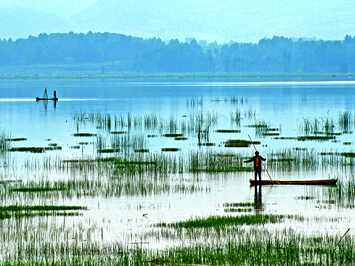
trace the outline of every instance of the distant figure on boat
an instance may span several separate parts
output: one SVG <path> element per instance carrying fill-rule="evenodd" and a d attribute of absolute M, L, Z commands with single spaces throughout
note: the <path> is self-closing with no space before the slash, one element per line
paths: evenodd
<path fill-rule="evenodd" d="M 54 91 L 53 96 L 53 98 L 49 98 L 48 96 L 47 89 L 46 87 L 42 98 L 40 97 L 36 97 L 36 101 L 58 101 L 57 95 L 56 91 Z"/>
<path fill-rule="evenodd" d="M 254 168 L 255 176 L 255 180 L 257 180 L 257 176 L 259 176 L 259 180 L 261 180 L 261 174 L 262 166 L 261 168 L 262 161 L 264 161 L 267 159 L 260 156 L 258 151 L 256 151 L 254 156 L 249 160 L 244 161 L 242 162 L 247 163 L 254 162 Z"/>

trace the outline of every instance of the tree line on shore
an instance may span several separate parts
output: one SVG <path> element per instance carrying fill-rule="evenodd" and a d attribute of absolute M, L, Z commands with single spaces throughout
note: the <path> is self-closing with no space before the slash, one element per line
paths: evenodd
<path fill-rule="evenodd" d="M 26 39 L 9 40 L 0 40 L 0 66 L 60 64 L 102 64 L 101 72 L 107 71 L 106 65 L 115 66 L 115 71 L 126 71 L 146 73 L 177 73 L 200 72 L 224 72 L 237 73 L 258 72 L 265 73 L 286 72 L 327 73 L 338 72 L 345 73 L 355 71 L 355 38 L 348 35 L 343 40 L 333 41 L 296 39 L 281 37 L 265 38 L 256 43 L 245 43 L 231 42 L 227 44 L 207 43 L 203 41 L 197 42 L 194 38 L 188 39 L 184 42 L 175 39 L 164 41 L 158 38 L 147 39 L 112 33 L 98 33 L 88 32 L 87 34 L 67 33 L 40 34 L 38 37 L 30 36 Z"/>

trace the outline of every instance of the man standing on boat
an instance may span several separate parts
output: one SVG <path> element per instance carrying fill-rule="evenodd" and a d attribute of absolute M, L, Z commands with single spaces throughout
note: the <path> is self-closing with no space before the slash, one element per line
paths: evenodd
<path fill-rule="evenodd" d="M 245 163 L 255 162 L 254 163 L 255 181 L 257 181 L 257 177 L 259 174 L 259 179 L 261 182 L 261 167 L 262 161 L 264 161 L 267 159 L 260 156 L 258 151 L 256 151 L 254 156 L 249 160 L 243 161 Z"/>

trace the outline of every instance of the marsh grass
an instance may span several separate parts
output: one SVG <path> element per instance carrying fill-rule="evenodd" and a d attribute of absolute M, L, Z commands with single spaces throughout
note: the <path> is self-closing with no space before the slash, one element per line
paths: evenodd
<path fill-rule="evenodd" d="M 260 207 L 263 205 L 259 203 L 225 203 L 223 204 L 224 212 L 237 212 L 239 213 L 244 212 L 246 213 L 251 212 L 253 211 L 255 207 Z"/>
<path fill-rule="evenodd" d="M 9 219 L 13 217 L 18 218 L 42 216 L 77 216 L 82 215 L 78 212 L 71 212 L 74 210 L 78 211 L 79 210 L 87 210 L 87 207 L 77 206 L 69 206 L 61 205 L 63 206 L 49 205 L 37 205 L 33 206 L 25 205 L 24 206 L 18 205 L 11 205 L 7 206 L 0 206 L 0 219 Z"/>
<path fill-rule="evenodd" d="M 198 143 L 197 146 L 202 146 L 209 147 L 216 146 L 216 144 L 214 143 Z"/>
<path fill-rule="evenodd" d="M 4 153 L 8 151 L 11 147 L 11 133 L 7 132 L 4 130 L 0 130 L 0 153 Z"/>
<path fill-rule="evenodd" d="M 340 248 L 336 248 L 335 238 L 330 237 L 322 238 L 307 238 L 291 233 L 287 232 L 282 236 L 278 236 L 274 238 L 266 235 L 260 240 L 260 236 L 253 238 L 247 236 L 245 240 L 242 237 L 228 238 L 224 241 L 216 241 L 210 244 L 195 244 L 188 247 L 184 245 L 169 249 L 160 255 L 159 260 L 175 264 L 183 264 L 222 265 L 338 265 L 340 264 L 351 265 L 355 257 L 352 250 L 353 240 L 348 238 L 342 244 Z"/>
<path fill-rule="evenodd" d="M 234 110 L 236 111 L 231 111 L 230 115 L 230 119 L 232 123 L 233 124 L 234 124 L 238 127 L 240 127 L 241 123 L 241 111 L 238 109 Z"/>
<path fill-rule="evenodd" d="M 7 206 L 0 206 L 0 212 L 4 212 L 5 211 L 10 212 L 29 211 L 59 211 L 78 210 L 88 210 L 87 207 L 81 206 L 60 205 L 9 205 Z"/>
<path fill-rule="evenodd" d="M 217 128 L 216 133 L 239 133 L 242 131 L 240 130 L 226 129 L 218 129 Z"/>
<path fill-rule="evenodd" d="M 9 138 L 7 139 L 5 140 L 7 141 L 11 141 L 9 142 L 13 141 L 11 142 L 27 141 L 27 138 Z"/>
<path fill-rule="evenodd" d="M 353 122 L 351 114 L 349 111 L 342 111 L 344 112 L 339 112 L 338 120 L 338 124 L 341 130 L 346 132 L 349 131 L 350 125 L 354 123 Z"/>
<path fill-rule="evenodd" d="M 334 163 L 334 162 L 324 160 L 320 160 L 317 151 L 314 149 L 301 149 L 287 148 L 285 149 L 271 150 L 268 155 L 267 164 L 268 168 L 275 170 L 290 171 L 312 170 L 317 169 L 320 167 Z"/>
<path fill-rule="evenodd" d="M 73 136 L 76 137 L 94 137 L 98 135 L 95 133 L 74 133 Z"/>
<path fill-rule="evenodd" d="M 147 149 L 149 143 L 144 134 L 137 133 L 137 134 L 130 133 L 130 134 L 117 134 L 112 136 L 110 142 L 110 146 L 114 149 L 119 149 L 123 152 L 127 152 L 137 150 Z"/>
<path fill-rule="evenodd" d="M 285 218 L 292 219 L 304 219 L 300 216 L 288 215 L 279 215 L 259 214 L 254 215 L 250 215 L 228 216 L 210 216 L 206 218 L 195 218 L 184 221 L 166 224 L 167 223 L 159 223 L 154 226 L 161 227 L 171 227 L 176 229 L 179 228 L 195 228 L 216 227 L 220 227 L 234 225 L 249 225 L 273 223 L 278 223 L 282 222 Z"/>
<path fill-rule="evenodd" d="M 149 149 L 135 149 L 134 152 L 139 153 L 149 153 Z"/>
<path fill-rule="evenodd" d="M 240 202 L 238 203 L 225 203 L 224 202 L 223 207 L 228 207 L 226 208 L 233 207 L 253 207 L 257 204 L 250 202 L 245 202 L 247 203 Z"/>
<path fill-rule="evenodd" d="M 8 190 L 11 192 L 31 192 L 29 193 L 38 192 L 46 192 L 59 191 L 63 191 L 66 189 L 64 188 L 46 187 L 22 187 L 20 188 L 12 188 Z"/>
<path fill-rule="evenodd" d="M 3 263 L 7 265 L 22 265 L 26 264 L 37 265 L 104 265 L 229 265 L 352 265 L 355 258 L 353 250 L 354 240 L 348 236 L 343 239 L 339 246 L 335 246 L 340 237 L 322 236 L 305 237 L 296 233 L 290 229 L 276 232 L 276 234 L 271 234 L 262 229 L 257 232 L 248 232 L 240 230 L 231 231 L 229 237 L 208 241 L 184 243 L 155 251 L 148 248 L 135 246 L 130 248 L 121 243 L 111 243 L 103 246 L 96 242 L 64 242 L 56 243 L 45 241 L 38 252 L 34 252 L 35 244 L 21 244 L 16 247 L 17 253 L 6 257 Z"/>
<path fill-rule="evenodd" d="M 14 152 L 24 152 L 39 153 L 43 153 L 45 152 L 45 148 L 43 147 L 15 147 L 17 148 L 13 148 L 9 149 L 9 151 Z"/>
<path fill-rule="evenodd" d="M 180 148 L 176 148 L 170 147 L 172 148 L 162 148 L 162 152 L 177 152 L 181 150 Z"/>
<path fill-rule="evenodd" d="M 355 179 L 354 175 L 352 175 L 345 178 L 338 178 L 338 183 L 337 181 L 336 187 L 331 187 L 326 191 L 328 196 L 329 196 L 329 200 L 333 199 L 335 198 L 338 205 L 342 206 L 346 205 L 347 206 L 354 204 L 355 198 Z"/>
<path fill-rule="evenodd" d="M 167 137 L 173 137 L 171 138 L 183 137 L 183 134 L 181 133 L 168 133 L 170 134 L 165 134 L 162 136 Z"/>
<path fill-rule="evenodd" d="M 303 119 L 302 123 L 299 123 L 298 128 L 299 132 L 303 132 L 303 134 L 307 136 L 311 134 L 318 134 L 323 131 L 323 134 L 332 134 L 337 129 L 335 121 L 335 119 L 329 116 L 326 117 L 316 117 L 312 119 L 310 118 L 303 118 Z M 339 131 L 340 130 L 344 130 L 340 123 Z"/>
<path fill-rule="evenodd" d="M 325 141 L 334 140 L 337 138 L 334 136 L 298 136 L 297 139 L 299 141 Z"/>
<path fill-rule="evenodd" d="M 252 144 L 251 141 L 238 139 L 229 139 L 224 143 L 225 145 L 225 147 L 230 148 L 234 147 L 237 148 L 249 147 Z M 257 144 L 261 144 L 261 142 L 259 141 L 255 141 L 252 143 Z"/>
<path fill-rule="evenodd" d="M 184 141 L 189 139 L 186 137 L 175 137 L 174 139 L 177 141 Z"/>
<path fill-rule="evenodd" d="M 99 148 L 98 153 L 116 153 L 120 152 L 120 149 L 100 149 Z"/>
<path fill-rule="evenodd" d="M 11 152 L 23 152 L 40 153 L 44 153 L 47 151 L 51 151 L 62 150 L 62 146 L 52 145 L 48 147 L 13 147 L 8 150 Z"/>
<path fill-rule="evenodd" d="M 340 155 L 346 157 L 351 158 L 355 158 L 355 152 L 343 152 L 341 153 L 340 154 Z"/>
<path fill-rule="evenodd" d="M 111 131 L 110 134 L 126 134 L 129 132 L 125 131 Z"/>
<path fill-rule="evenodd" d="M 232 208 L 225 208 L 224 211 L 226 213 L 236 213 L 234 212 L 241 213 L 250 213 L 255 209 L 251 208 L 234 208 L 230 207 Z"/>

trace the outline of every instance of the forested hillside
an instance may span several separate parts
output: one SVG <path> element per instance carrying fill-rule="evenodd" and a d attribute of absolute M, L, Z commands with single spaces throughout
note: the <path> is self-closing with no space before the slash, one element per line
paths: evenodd
<path fill-rule="evenodd" d="M 114 65 L 116 71 L 124 71 L 146 73 L 167 73 L 206 72 L 225 72 L 242 73 L 259 72 L 263 73 L 298 72 L 326 73 L 331 72 L 353 72 L 355 68 L 355 37 L 347 36 L 341 41 L 308 41 L 301 39 L 292 39 L 281 37 L 274 37 L 270 39 L 263 39 L 256 43 L 236 43 L 220 45 L 216 43 L 207 44 L 203 42 L 198 43 L 194 40 L 187 42 L 181 42 L 175 39 L 167 42 L 157 38 L 145 39 L 118 34 L 104 33 L 97 33 L 77 34 L 72 32 L 63 34 L 41 34 L 37 37 L 31 36 L 27 39 L 7 40 L 0 40 L 0 66 L 42 65 L 61 65 L 98 64 L 102 66 L 101 71 L 105 72 L 107 64 Z"/>

